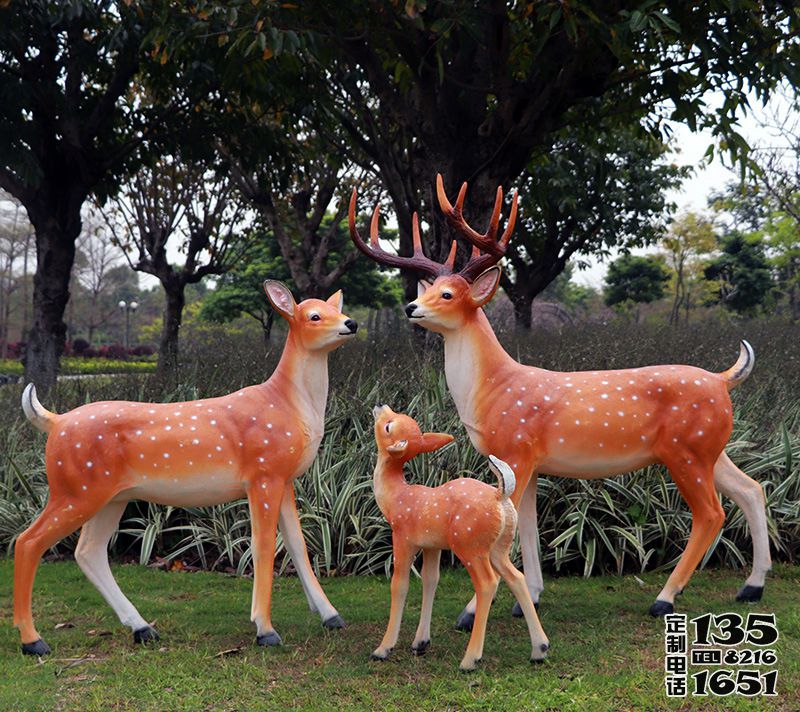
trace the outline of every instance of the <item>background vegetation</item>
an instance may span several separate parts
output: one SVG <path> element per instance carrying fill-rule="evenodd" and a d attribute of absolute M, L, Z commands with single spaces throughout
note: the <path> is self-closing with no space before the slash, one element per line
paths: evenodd
<path fill-rule="evenodd" d="M 415 415 L 426 429 L 452 432 L 458 440 L 437 455 L 413 460 L 410 479 L 432 485 L 463 474 L 487 478 L 485 463 L 470 445 L 450 399 L 442 373 L 440 348 L 435 337 L 420 337 L 399 321 L 360 332 L 360 338 L 331 357 L 331 392 L 322 447 L 309 472 L 295 483 L 304 532 L 315 567 L 321 575 L 389 572 L 392 534 L 371 493 L 374 453 L 370 406 L 384 402 Z M 711 321 L 676 327 L 617 320 L 586 327 L 565 327 L 558 331 L 539 329 L 523 335 L 511 328 L 500 333 L 508 350 L 522 361 L 561 370 L 625 367 L 665 362 L 692 363 L 717 371 L 727 368 L 737 357 L 739 336 L 749 338 L 757 354 L 756 369 L 750 379 L 733 393 L 736 421 L 730 449 L 734 460 L 765 487 L 772 548 L 776 558 L 795 562 L 800 550 L 800 359 L 797 350 L 800 326 L 782 320 Z M 587 481 L 542 477 L 539 490 L 539 520 L 544 566 L 548 573 L 619 573 L 669 567 L 683 549 L 691 524 L 690 514 L 671 480 L 659 466 L 609 480 Z M 276 337 L 267 355 L 256 330 L 228 333 L 220 327 L 207 327 L 187 343 L 180 388 L 165 397 L 151 378 L 134 375 L 60 382 L 47 405 L 61 412 L 88 400 L 119 399 L 179 400 L 218 395 L 264 379 L 273 368 L 282 346 L 282 336 Z M 251 569 L 247 504 L 236 502 L 213 507 L 184 510 L 139 503 L 130 504 L 113 547 L 117 557 L 244 573 Z M 9 551 L 15 538 L 42 507 L 47 494 L 43 462 L 43 438 L 21 417 L 18 386 L 0 390 L 3 418 L 0 469 L 0 544 Z M 726 501 L 729 516 L 723 532 L 707 557 L 710 563 L 743 568 L 750 559 L 751 544 L 744 517 Z M 57 546 L 56 553 L 68 553 L 76 541 L 74 536 Z M 278 560 L 283 571 L 288 567 L 280 542 Z"/>

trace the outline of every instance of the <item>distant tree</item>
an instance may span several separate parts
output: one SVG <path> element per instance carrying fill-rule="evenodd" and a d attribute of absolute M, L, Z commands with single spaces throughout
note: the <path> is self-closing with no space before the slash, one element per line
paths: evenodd
<path fill-rule="evenodd" d="M 769 216 L 763 229 L 768 250 L 768 260 L 775 270 L 778 282 L 778 289 L 786 297 L 789 313 L 792 319 L 796 320 L 800 319 L 800 222 L 795 216 L 783 211 L 778 211 Z"/>
<path fill-rule="evenodd" d="M 35 256 L 33 249 L 33 230 L 20 203 L 4 191 L 0 191 L 0 358 L 6 358 L 8 351 L 8 344 L 14 307 L 13 302 L 18 292 L 25 289 L 28 283 L 27 277 L 28 265 L 33 263 Z M 27 306 L 27 294 L 22 294 L 22 304 Z"/>
<path fill-rule="evenodd" d="M 665 292 L 665 284 L 669 278 L 669 273 L 661 260 L 655 256 L 636 256 L 625 253 L 610 264 L 605 280 L 605 303 L 610 306 L 629 304 L 651 303 L 662 298 Z"/>
<path fill-rule="evenodd" d="M 348 208 L 349 190 L 353 184 L 364 182 L 365 173 L 357 176 L 343 169 L 343 157 L 337 150 L 334 136 L 337 130 L 328 120 L 323 126 L 316 125 L 321 119 L 300 122 L 286 129 L 287 133 L 279 150 L 280 157 L 252 151 L 249 143 L 255 136 L 249 125 L 241 132 L 220 140 L 221 149 L 231 164 L 231 174 L 242 194 L 259 214 L 287 267 L 298 296 L 302 298 L 326 298 L 333 291 L 332 287 L 348 272 L 360 254 L 350 242 L 349 233 L 340 226 Z M 267 121 L 264 117 L 252 117 L 249 109 L 241 108 L 242 117 L 260 122 Z M 268 132 L 275 130 L 268 121 Z"/>
<path fill-rule="evenodd" d="M 524 172 L 521 190 L 521 218 L 507 253 L 511 269 L 504 271 L 500 283 L 514 305 L 516 323 L 521 328 L 531 328 L 531 302 L 562 272 L 571 259 L 580 265 L 588 255 L 599 257 L 608 256 L 614 248 L 640 247 L 657 241 L 665 229 L 665 221 L 672 206 L 666 200 L 666 191 L 678 185 L 687 171 L 665 161 L 666 148 L 664 144 L 635 130 L 623 127 L 613 127 L 603 131 L 593 127 L 591 131 L 564 131 L 548 152 L 535 158 Z"/>
<path fill-rule="evenodd" d="M 762 238 L 758 233 L 747 235 L 734 231 L 722 237 L 720 244 L 721 255 L 709 263 L 704 272 L 707 279 L 718 282 L 718 298 L 725 307 L 741 314 L 754 314 L 764 307 L 773 293 L 774 285 Z"/>
<path fill-rule="evenodd" d="M 679 322 L 681 308 L 685 313 L 685 318 L 688 323 L 690 310 L 698 300 L 699 294 L 703 289 L 703 258 L 708 257 L 717 245 L 713 224 L 711 220 L 696 213 L 688 212 L 681 215 L 672 222 L 666 235 L 661 241 L 661 245 L 665 252 L 667 263 L 673 272 L 673 297 L 670 315 L 670 323 L 674 325 Z"/>
<path fill-rule="evenodd" d="M 107 222 L 132 269 L 154 275 L 162 285 L 166 299 L 156 378 L 165 383 L 175 383 L 177 376 L 179 335 L 187 285 L 196 284 L 208 276 L 225 274 L 243 258 L 248 246 L 242 220 L 244 209 L 227 175 L 217 175 L 201 166 L 172 159 L 163 159 L 140 169 L 123 190 L 122 196 L 106 213 Z M 171 255 L 178 253 L 184 260 L 177 264 Z"/>

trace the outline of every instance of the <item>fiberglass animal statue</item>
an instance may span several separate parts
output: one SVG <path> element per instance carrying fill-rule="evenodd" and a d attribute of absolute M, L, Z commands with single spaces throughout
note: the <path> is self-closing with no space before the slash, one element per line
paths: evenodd
<path fill-rule="evenodd" d="M 330 629 L 345 624 L 322 590 L 310 564 L 296 509 L 293 480 L 304 472 L 315 458 L 323 433 L 328 387 L 328 354 L 357 333 L 357 323 L 343 314 L 340 290 L 325 301 L 312 298 L 296 304 L 287 286 L 268 279 L 263 286 L 273 307 L 289 324 L 288 336 L 280 362 L 269 380 L 222 397 L 180 403 L 94 402 L 62 414 L 50 413 L 39 403 L 33 385 L 27 385 L 21 402 L 26 415 L 38 429 L 47 432 L 46 469 L 50 492 L 44 512 L 18 537 L 15 549 L 14 624 L 19 628 L 24 654 L 43 655 L 50 650 L 33 625 L 31 599 L 35 573 L 42 554 L 62 538 L 82 527 L 75 557 L 81 569 L 115 611 L 123 625 L 131 627 L 136 643 L 158 639 L 158 635 L 121 591 L 109 567 L 107 545 L 128 502 L 135 499 L 181 507 L 206 506 L 247 497 L 251 516 L 254 575 L 251 620 L 256 623 L 258 645 L 278 645 L 282 641 L 272 624 L 270 612 L 277 525 L 280 521 L 283 540 L 296 568 L 310 606 Z"/>
<path fill-rule="evenodd" d="M 497 489 L 473 478 L 459 478 L 435 488 L 407 484 L 403 472 L 404 464 L 420 453 L 434 451 L 453 441 L 452 435 L 441 433 L 422 433 L 415 420 L 384 405 L 373 409 L 378 457 L 374 475 L 374 490 L 378 505 L 392 527 L 394 567 L 391 585 L 391 612 L 386 632 L 380 645 L 372 654 L 373 659 L 385 660 L 397 642 L 408 586 L 410 568 L 418 552 L 423 551 L 422 581 L 423 593 L 421 616 L 411 650 L 422 655 L 430 644 L 430 626 L 433 602 L 439 575 L 440 556 L 443 549 L 451 549 L 463 564 L 471 577 L 477 600 L 474 624 L 468 646 L 460 665 L 461 670 L 472 671 L 482 657 L 486 625 L 490 606 L 500 578 L 505 580 L 514 594 L 526 619 L 532 646 L 531 660 L 538 662 L 545 658 L 549 645 L 522 575 L 511 562 L 509 554 L 516 529 L 517 513 L 510 499 L 515 487 L 515 475 L 506 463 L 490 455 L 489 466 L 498 479 Z"/>

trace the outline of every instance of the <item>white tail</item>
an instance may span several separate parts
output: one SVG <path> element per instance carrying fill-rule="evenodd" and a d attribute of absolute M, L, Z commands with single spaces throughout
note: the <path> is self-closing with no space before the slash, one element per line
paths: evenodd
<path fill-rule="evenodd" d="M 30 382 L 25 388 L 22 395 L 22 407 L 25 414 L 29 421 L 38 429 L 44 432 L 50 432 L 56 414 L 44 408 L 37 397 L 35 385 Z"/>
<path fill-rule="evenodd" d="M 506 462 L 492 455 L 488 455 L 489 467 L 498 479 L 499 487 L 499 493 L 502 499 L 507 499 L 511 497 L 516 487 L 516 478 L 512 469 Z"/>
<path fill-rule="evenodd" d="M 731 390 L 739 384 L 748 378 L 752 371 L 755 363 L 755 357 L 754 352 L 751 346 L 746 340 L 742 340 L 740 344 L 740 354 L 735 364 L 729 369 L 719 374 L 726 380 L 728 390 Z"/>

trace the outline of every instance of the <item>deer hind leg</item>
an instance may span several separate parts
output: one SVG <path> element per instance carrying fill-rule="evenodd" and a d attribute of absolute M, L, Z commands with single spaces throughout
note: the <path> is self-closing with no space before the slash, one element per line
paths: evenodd
<path fill-rule="evenodd" d="M 519 504 L 518 526 L 523 562 L 524 577 L 531 598 L 535 606 L 538 607 L 540 595 L 543 589 L 543 579 L 539 555 L 539 539 L 537 515 L 537 476 L 535 472 L 528 485 L 522 494 Z M 524 615 L 521 605 L 517 601 L 512 610 L 512 615 L 519 618 Z"/>
<path fill-rule="evenodd" d="M 251 619 L 257 625 L 257 644 L 263 646 L 277 646 L 283 642 L 271 623 L 271 604 L 278 519 L 284 486 L 284 481 L 262 477 L 253 481 L 248 488 L 248 499 L 250 511 L 252 531 L 252 548 L 254 568 L 254 578 Z"/>
<path fill-rule="evenodd" d="M 465 671 L 473 671 L 482 657 L 489 610 L 498 585 L 499 579 L 490 562 L 488 554 L 461 557 L 460 552 L 455 552 L 466 566 L 470 574 L 476 593 L 476 605 L 474 621 L 470 638 L 464 657 L 460 664 L 460 670 Z"/>
<path fill-rule="evenodd" d="M 721 528 L 725 517 L 714 486 L 713 466 L 698 462 L 694 454 L 681 453 L 671 456 L 669 461 L 665 461 L 681 494 L 692 511 L 692 527 L 686 547 L 677 564 L 650 610 L 650 615 L 659 616 L 674 612 L 674 597 L 682 592 L 688 581 Z"/>
<path fill-rule="evenodd" d="M 291 558 L 300 580 L 311 611 L 319 614 L 325 627 L 331 629 L 345 627 L 345 622 L 327 598 L 315 575 L 310 562 L 297 511 L 294 488 L 293 483 L 287 483 L 281 504 L 279 522 L 284 544 Z"/>
<path fill-rule="evenodd" d="M 126 501 L 108 503 L 83 525 L 74 558 L 85 575 L 112 608 L 123 625 L 130 627 L 134 635 L 134 642 L 141 643 L 158 640 L 158 633 L 142 617 L 134 606 L 122 592 L 114 578 L 109 565 L 108 556 L 108 544 L 117 527 L 126 506 Z"/>
<path fill-rule="evenodd" d="M 495 453 L 498 457 L 512 464 L 517 477 L 516 487 L 511 499 L 515 506 L 521 508 L 523 499 L 529 496 L 532 501 L 532 516 L 530 512 L 530 504 L 526 504 L 526 520 L 524 524 L 520 523 L 520 539 L 522 548 L 525 577 L 534 602 L 538 606 L 539 594 L 543 587 L 541 570 L 538 554 L 538 530 L 536 516 L 536 459 L 530 452 L 526 443 L 524 451 L 513 451 L 505 454 Z M 468 631 L 472 629 L 476 607 L 477 597 L 473 597 L 458 616 L 455 626 L 457 630 Z M 511 614 L 520 617 L 524 614 L 515 604 Z M 528 496 L 529 482 L 533 489 Z"/>
<path fill-rule="evenodd" d="M 14 561 L 14 624 L 19 630 L 22 643 L 22 650 L 24 654 L 41 655 L 51 652 L 49 646 L 41 639 L 34 625 L 31 604 L 33 586 L 36 573 L 42 555 L 59 541 L 81 527 L 110 497 L 92 501 L 56 496 L 52 493 L 45 508 L 36 520 L 16 539 Z"/>
<path fill-rule="evenodd" d="M 740 601 L 756 601 L 761 600 L 766 574 L 771 569 L 771 562 L 764 495 L 761 485 L 749 477 L 732 462 L 727 454 L 723 451 L 714 466 L 714 482 L 718 491 L 735 502 L 743 512 L 749 527 L 753 544 L 753 567 L 750 575 L 736 597 Z"/>
<path fill-rule="evenodd" d="M 423 554 L 423 563 L 421 572 L 422 584 L 422 603 L 419 623 L 412 646 L 412 651 L 417 655 L 424 654 L 430 643 L 430 628 L 434 598 L 439 579 L 440 568 L 441 550 L 437 549 L 424 549 Z"/>
<path fill-rule="evenodd" d="M 521 613 L 525 618 L 528 628 L 532 647 L 531 662 L 543 662 L 549 648 L 549 642 L 541 624 L 524 577 L 511 562 L 509 554 L 514 532 L 515 513 L 512 508 L 506 525 L 505 536 L 501 535 L 490 552 L 490 558 L 492 566 L 508 585 L 515 597 L 520 608 Z"/>
<path fill-rule="evenodd" d="M 393 539 L 394 557 L 394 568 L 391 583 L 391 604 L 390 615 L 385 634 L 379 646 L 371 655 L 371 659 L 380 660 L 386 660 L 398 641 L 404 606 L 408 590 L 410 569 L 417 551 L 404 542 L 400 541 L 400 535 L 394 535 Z"/>

